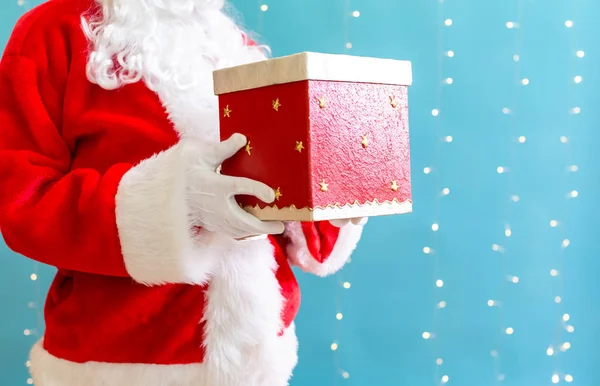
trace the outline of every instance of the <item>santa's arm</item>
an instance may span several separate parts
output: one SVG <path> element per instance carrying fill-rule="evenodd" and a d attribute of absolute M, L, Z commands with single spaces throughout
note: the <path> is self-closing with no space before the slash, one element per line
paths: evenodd
<path fill-rule="evenodd" d="M 341 269 L 348 260 L 359 242 L 363 229 L 363 224 L 356 225 L 350 222 L 340 227 L 328 221 L 319 222 L 289 222 L 285 224 L 285 232 L 278 240 L 289 260 L 292 264 L 299 267 L 305 271 L 321 276 L 326 276 L 334 273 Z"/>
<path fill-rule="evenodd" d="M 124 163 L 113 165 L 104 170 L 73 166 L 71 153 L 75 150 L 67 145 L 61 134 L 61 95 L 32 60 L 16 55 L 6 55 L 0 63 L 0 229 L 7 245 L 16 252 L 38 261 L 63 269 L 114 276 L 131 277 L 138 282 L 151 285 L 165 283 L 205 283 L 219 256 L 212 248 L 202 248 L 209 241 L 204 234 L 192 234 L 186 207 L 181 143 L 135 165 Z M 95 121 L 96 125 L 106 125 L 112 130 L 151 130 L 152 119 L 133 117 L 125 120 L 113 115 L 104 122 Z"/>

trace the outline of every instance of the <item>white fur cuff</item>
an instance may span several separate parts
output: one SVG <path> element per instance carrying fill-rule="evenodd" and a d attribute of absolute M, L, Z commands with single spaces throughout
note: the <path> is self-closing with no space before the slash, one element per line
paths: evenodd
<path fill-rule="evenodd" d="M 355 249 L 362 234 L 363 229 L 362 225 L 347 224 L 340 228 L 338 237 L 330 256 L 321 263 L 313 257 L 308 247 L 301 223 L 297 222 L 288 222 L 286 226 L 285 236 L 291 241 L 287 248 L 287 255 L 294 265 L 298 266 L 303 270 L 322 277 L 333 274 L 340 270 L 348 260 Z"/>
<path fill-rule="evenodd" d="M 135 281 L 148 285 L 157 285 L 169 283 L 204 284 L 217 263 L 218 255 L 209 248 L 203 248 L 199 241 L 192 238 L 191 227 L 188 216 L 185 193 L 184 158 L 182 154 L 182 143 L 143 161 L 125 174 L 120 183 L 116 198 L 116 219 L 125 265 L 128 272 Z"/>

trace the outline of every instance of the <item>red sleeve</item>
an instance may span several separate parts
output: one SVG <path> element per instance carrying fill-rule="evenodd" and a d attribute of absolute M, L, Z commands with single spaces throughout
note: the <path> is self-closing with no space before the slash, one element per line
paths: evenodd
<path fill-rule="evenodd" d="M 200 150 L 182 141 L 134 165 L 123 163 L 113 165 L 103 172 L 88 168 L 71 169 L 71 151 L 61 136 L 58 123 L 61 119 L 61 99 L 31 60 L 18 56 L 5 56 L 0 63 L 0 120 L 2 127 L 0 134 L 0 230 L 8 246 L 13 250 L 32 259 L 63 269 L 114 276 L 129 276 L 138 282 L 148 285 L 170 283 L 205 284 L 219 260 L 219 250 L 211 245 L 213 240 L 202 233 L 193 235 L 187 209 L 184 160 Z M 141 123 L 153 124 L 142 117 L 134 117 Z"/>
<path fill-rule="evenodd" d="M 91 169 L 79 169 L 70 171 L 71 157 L 70 150 L 63 141 L 55 121 L 59 119 L 61 105 L 58 94 L 31 60 L 18 56 L 5 56 L 0 63 L 0 121 L 2 125 L 0 136 L 0 229 L 8 246 L 16 252 L 44 263 L 65 269 L 117 276 L 126 276 L 127 272 L 121 257 L 118 233 L 115 224 L 115 197 L 121 177 L 133 166 L 128 164 L 118 164 L 111 167 L 103 174 Z"/>
<path fill-rule="evenodd" d="M 321 276 L 325 276 L 335 273 L 345 265 L 357 245 L 362 233 L 363 225 L 348 224 L 341 228 L 336 227 L 327 221 L 319 222 L 287 222 L 284 234 L 276 239 L 286 253 L 290 262 L 308 272 Z"/>

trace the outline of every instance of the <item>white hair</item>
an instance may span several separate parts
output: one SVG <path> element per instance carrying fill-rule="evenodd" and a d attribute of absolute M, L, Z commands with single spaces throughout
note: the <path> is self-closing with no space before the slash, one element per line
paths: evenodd
<path fill-rule="evenodd" d="M 223 10 L 225 0 L 96 0 L 100 8 L 100 12 L 82 17 L 83 30 L 91 44 L 87 66 L 87 76 L 90 81 L 107 90 L 111 90 L 143 80 L 150 89 L 157 92 L 170 115 L 178 126 L 194 126 L 193 119 L 215 120 L 216 100 L 212 91 L 212 70 L 265 59 L 266 55 L 264 46 L 249 46 L 246 35 Z M 202 110 L 206 113 L 191 113 L 192 110 Z"/>
<path fill-rule="evenodd" d="M 126 84 L 135 83 L 143 78 L 151 88 L 158 87 L 157 82 L 172 82 L 182 88 L 189 87 L 197 80 L 188 76 L 199 73 L 189 67 L 200 63 L 183 59 L 200 55 L 209 67 L 218 68 L 264 58 L 264 47 L 248 47 L 245 33 L 222 11 L 225 0 L 97 0 L 102 10 L 100 15 L 89 15 L 82 20 L 83 30 L 93 46 L 88 58 L 87 73 L 89 80 L 107 89 L 114 89 Z"/>

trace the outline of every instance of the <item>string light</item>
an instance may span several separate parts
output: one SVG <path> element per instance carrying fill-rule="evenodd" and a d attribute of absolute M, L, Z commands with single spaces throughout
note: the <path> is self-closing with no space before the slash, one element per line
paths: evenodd
<path fill-rule="evenodd" d="M 518 128 L 517 121 L 520 112 L 519 97 L 523 86 L 528 86 L 532 83 L 528 77 L 523 77 L 520 70 L 521 55 L 520 55 L 522 35 L 521 22 L 521 11 L 522 7 L 521 0 L 517 0 L 517 12 L 514 19 L 506 22 L 506 28 L 515 30 L 513 37 L 514 41 L 514 47 L 512 51 L 512 60 L 514 64 L 514 69 L 512 73 L 512 82 L 513 86 L 512 99 L 501 110 L 508 120 L 508 125 L 510 132 L 510 148 L 507 165 L 497 166 L 495 172 L 501 175 L 506 174 L 503 180 L 506 185 L 506 190 L 513 193 L 505 197 L 502 204 L 503 212 L 503 232 L 506 239 L 506 248 L 496 243 L 492 244 L 492 251 L 500 254 L 504 282 L 500 284 L 497 300 L 490 299 L 486 302 L 489 308 L 497 307 L 498 325 L 502 327 L 504 333 L 499 333 L 496 338 L 496 347 L 491 353 L 494 360 L 494 372 L 497 385 L 505 380 L 506 375 L 502 368 L 502 352 L 507 336 L 512 336 L 515 332 L 514 326 L 507 326 L 505 311 L 505 294 L 507 290 L 507 285 L 515 285 L 521 282 L 518 275 L 509 274 L 509 263 L 511 259 L 510 248 L 511 239 L 513 232 L 509 222 L 515 209 L 514 204 L 520 202 L 520 196 L 515 193 L 514 180 L 512 170 L 517 164 L 515 157 L 517 144 L 522 144 L 526 142 L 526 137 L 517 132 Z"/>
<path fill-rule="evenodd" d="M 433 215 L 431 226 L 433 242 L 432 248 L 426 246 L 423 251 L 432 257 L 432 275 L 436 288 L 441 289 L 446 285 L 440 277 L 440 258 L 436 250 L 438 243 L 440 226 L 439 225 L 440 208 L 443 197 L 450 195 L 450 187 L 443 187 L 440 178 L 440 149 L 443 144 L 451 144 L 454 140 L 453 136 L 443 130 L 443 121 L 439 112 L 444 111 L 443 100 L 443 93 L 447 86 L 454 84 L 454 78 L 444 73 L 445 61 L 455 57 L 455 52 L 443 46 L 445 29 L 453 25 L 453 21 L 444 14 L 444 2 L 439 0 L 438 5 L 437 52 L 437 82 L 435 94 L 435 104 L 431 111 L 431 115 L 436 118 L 434 124 L 436 138 L 440 139 L 435 143 L 434 162 L 435 168 L 428 166 L 423 169 L 425 174 L 429 174 L 435 169 L 434 177 L 435 191 L 442 193 L 435 196 Z M 435 378 L 441 384 L 446 384 L 450 378 L 448 374 L 441 373 L 441 368 L 444 362 L 440 355 L 440 344 L 434 333 L 439 332 L 440 312 L 448 307 L 448 303 L 441 297 L 445 291 L 436 291 L 432 324 L 433 332 L 427 331 L 422 333 L 422 338 L 426 340 L 435 339 L 436 343 L 433 347 L 433 357 L 436 363 Z M 433 249 L 437 253 L 431 253 Z"/>
<path fill-rule="evenodd" d="M 576 330 L 575 329 L 572 325 L 570 325 L 566 327 L 567 332 L 572 333 Z"/>
<path fill-rule="evenodd" d="M 576 56 L 579 58 L 583 58 L 585 56 L 585 52 L 581 50 L 580 50 L 576 52 Z"/>
<path fill-rule="evenodd" d="M 567 28 L 571 28 L 574 24 L 573 21 L 569 20 L 567 20 L 566 22 L 565 20 L 565 25 Z"/>
<path fill-rule="evenodd" d="M 341 358 L 339 352 L 339 346 L 341 339 L 341 323 L 343 323 L 344 318 L 344 314 L 342 310 L 342 303 L 340 294 L 340 290 L 336 287 L 334 292 L 336 308 L 335 318 L 334 337 L 333 342 L 330 346 L 331 351 L 333 351 L 334 360 L 334 364 L 339 375 L 344 379 L 348 379 L 350 376 L 349 372 L 344 368 L 341 362 Z M 350 12 L 350 0 L 345 0 L 344 3 L 344 27 L 343 25 L 345 54 L 348 54 L 348 52 L 353 46 L 349 36 L 350 32 L 350 16 L 357 18 L 360 16 L 360 12 L 357 10 Z M 336 276 L 337 281 L 340 288 L 347 290 L 351 288 L 351 282 L 342 279 L 343 272 L 339 272 Z"/>
<path fill-rule="evenodd" d="M 260 11 L 266 12 L 269 8 L 269 6 L 265 4 L 263 4 L 264 5 L 261 5 L 260 9 L 262 10 Z"/>

